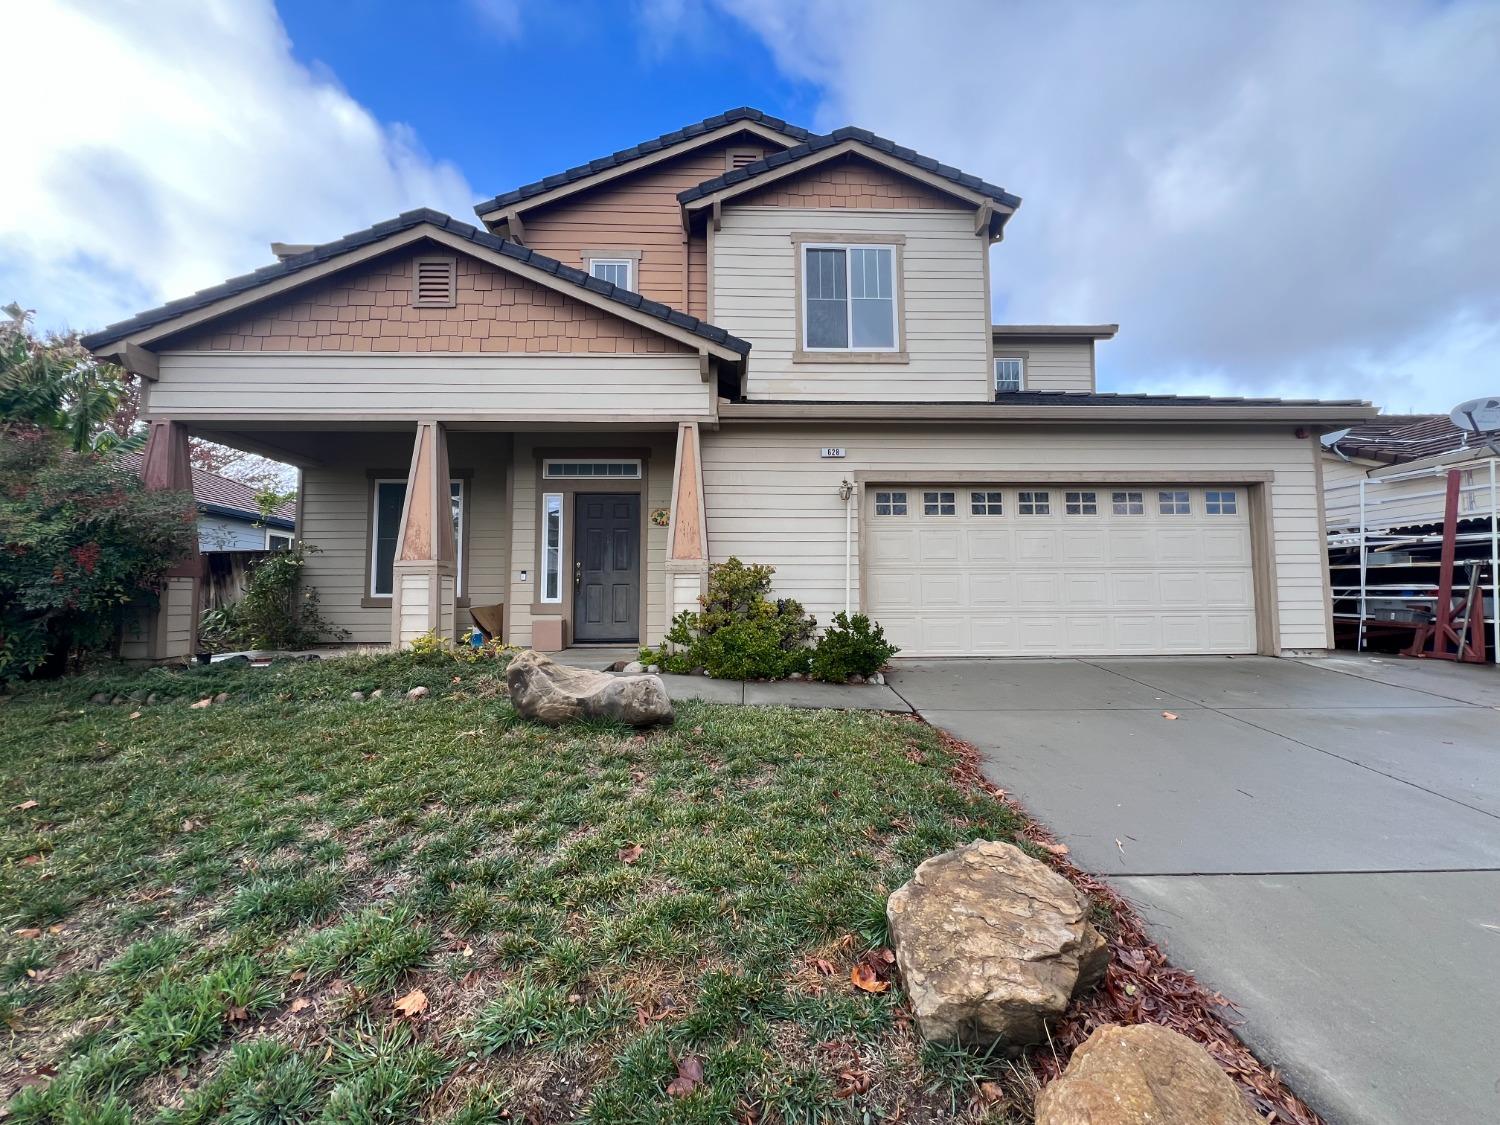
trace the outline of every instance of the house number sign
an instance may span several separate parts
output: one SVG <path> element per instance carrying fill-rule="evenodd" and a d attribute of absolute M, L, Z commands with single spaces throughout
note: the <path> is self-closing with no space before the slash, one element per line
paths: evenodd
<path fill-rule="evenodd" d="M 839 459 L 846 457 L 846 450 L 842 447 L 825 447 L 820 450 L 820 457 L 824 459 Z"/>

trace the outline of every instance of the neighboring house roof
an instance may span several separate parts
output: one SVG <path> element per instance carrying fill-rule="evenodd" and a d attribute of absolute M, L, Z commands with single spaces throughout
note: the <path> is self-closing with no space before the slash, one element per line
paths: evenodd
<path fill-rule="evenodd" d="M 256 490 L 243 483 L 208 471 L 192 468 L 194 498 L 200 510 L 208 513 L 263 523 L 269 526 L 291 529 L 295 526 L 296 506 L 294 501 L 285 503 L 274 509 L 269 516 L 262 516 L 256 501 Z M 120 456 L 120 463 L 136 474 L 140 473 L 145 456 L 140 453 L 125 453 Z"/>
<path fill-rule="evenodd" d="M 1470 449 L 1482 450 L 1488 448 L 1481 437 L 1454 425 L 1448 415 L 1379 415 L 1354 427 L 1331 446 L 1344 455 L 1389 463 L 1403 463 Z"/>
<path fill-rule="evenodd" d="M 858 127 L 846 126 L 826 135 L 812 137 L 802 143 L 740 168 L 731 170 L 679 193 L 678 202 L 686 205 L 748 181 L 763 177 L 846 142 L 855 142 L 973 193 L 983 196 L 1012 210 L 1020 206 L 1020 198 L 995 185 Z"/>
<path fill-rule="evenodd" d="M 1109 339 L 1117 335 L 1119 324 L 1069 325 L 1006 325 L 996 324 L 991 326 L 994 338 L 1070 337 L 1096 339 Z"/>
<path fill-rule="evenodd" d="M 729 125 L 744 123 L 760 125 L 796 141 L 805 140 L 815 135 L 807 130 L 749 107 L 740 107 L 713 116 L 638 144 L 501 194 L 475 206 L 475 212 L 482 216 L 601 173 L 718 131 Z"/>
<path fill-rule="evenodd" d="M 430 209 L 418 209 L 319 246 L 135 316 L 83 337 L 84 346 L 94 351 L 137 332 L 166 323 L 188 313 L 253 290 L 402 233 L 427 225 L 490 252 L 537 269 L 570 287 L 586 291 L 743 356 L 750 352 L 751 344 L 711 324 L 570 267 L 516 243 L 508 241 Z"/>

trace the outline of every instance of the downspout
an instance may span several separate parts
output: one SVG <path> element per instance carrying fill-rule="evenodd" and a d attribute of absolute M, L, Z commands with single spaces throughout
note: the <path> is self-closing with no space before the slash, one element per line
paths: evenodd
<path fill-rule="evenodd" d="M 840 496 L 845 506 L 844 582 L 844 611 L 846 619 L 850 613 L 852 587 L 851 583 L 852 535 L 852 499 L 855 487 L 845 478 L 840 485 Z"/>

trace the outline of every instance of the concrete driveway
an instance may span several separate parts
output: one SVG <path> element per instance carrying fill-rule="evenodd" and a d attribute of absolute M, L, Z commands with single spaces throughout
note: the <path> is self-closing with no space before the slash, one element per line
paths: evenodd
<path fill-rule="evenodd" d="M 1139 909 L 1173 960 L 1237 1003 L 1240 1035 L 1332 1123 L 1500 1122 L 1500 673 L 1493 668 L 1339 656 L 1305 661 L 1258 658 L 1181 658 L 907 663 L 890 677 L 893 688 L 928 720 L 981 749 L 989 775 L 1066 841 L 1079 864 L 1107 876 Z"/>

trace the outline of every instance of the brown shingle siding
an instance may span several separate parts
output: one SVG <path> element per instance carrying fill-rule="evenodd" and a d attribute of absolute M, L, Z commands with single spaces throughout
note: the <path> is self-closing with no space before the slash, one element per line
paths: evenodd
<path fill-rule="evenodd" d="M 803 173 L 779 180 L 760 191 L 752 191 L 736 199 L 734 203 L 795 208 L 892 209 L 963 209 L 969 204 L 857 157 L 845 157 L 816 166 Z"/>
<path fill-rule="evenodd" d="M 508 351 L 612 353 L 633 354 L 646 350 L 679 353 L 691 350 L 640 326 L 471 258 L 459 257 L 457 303 L 452 307 L 416 307 L 411 304 L 412 258 L 421 254 L 413 251 L 390 255 L 235 320 L 192 331 L 172 343 L 173 348 L 235 351 L 504 352 Z"/>

